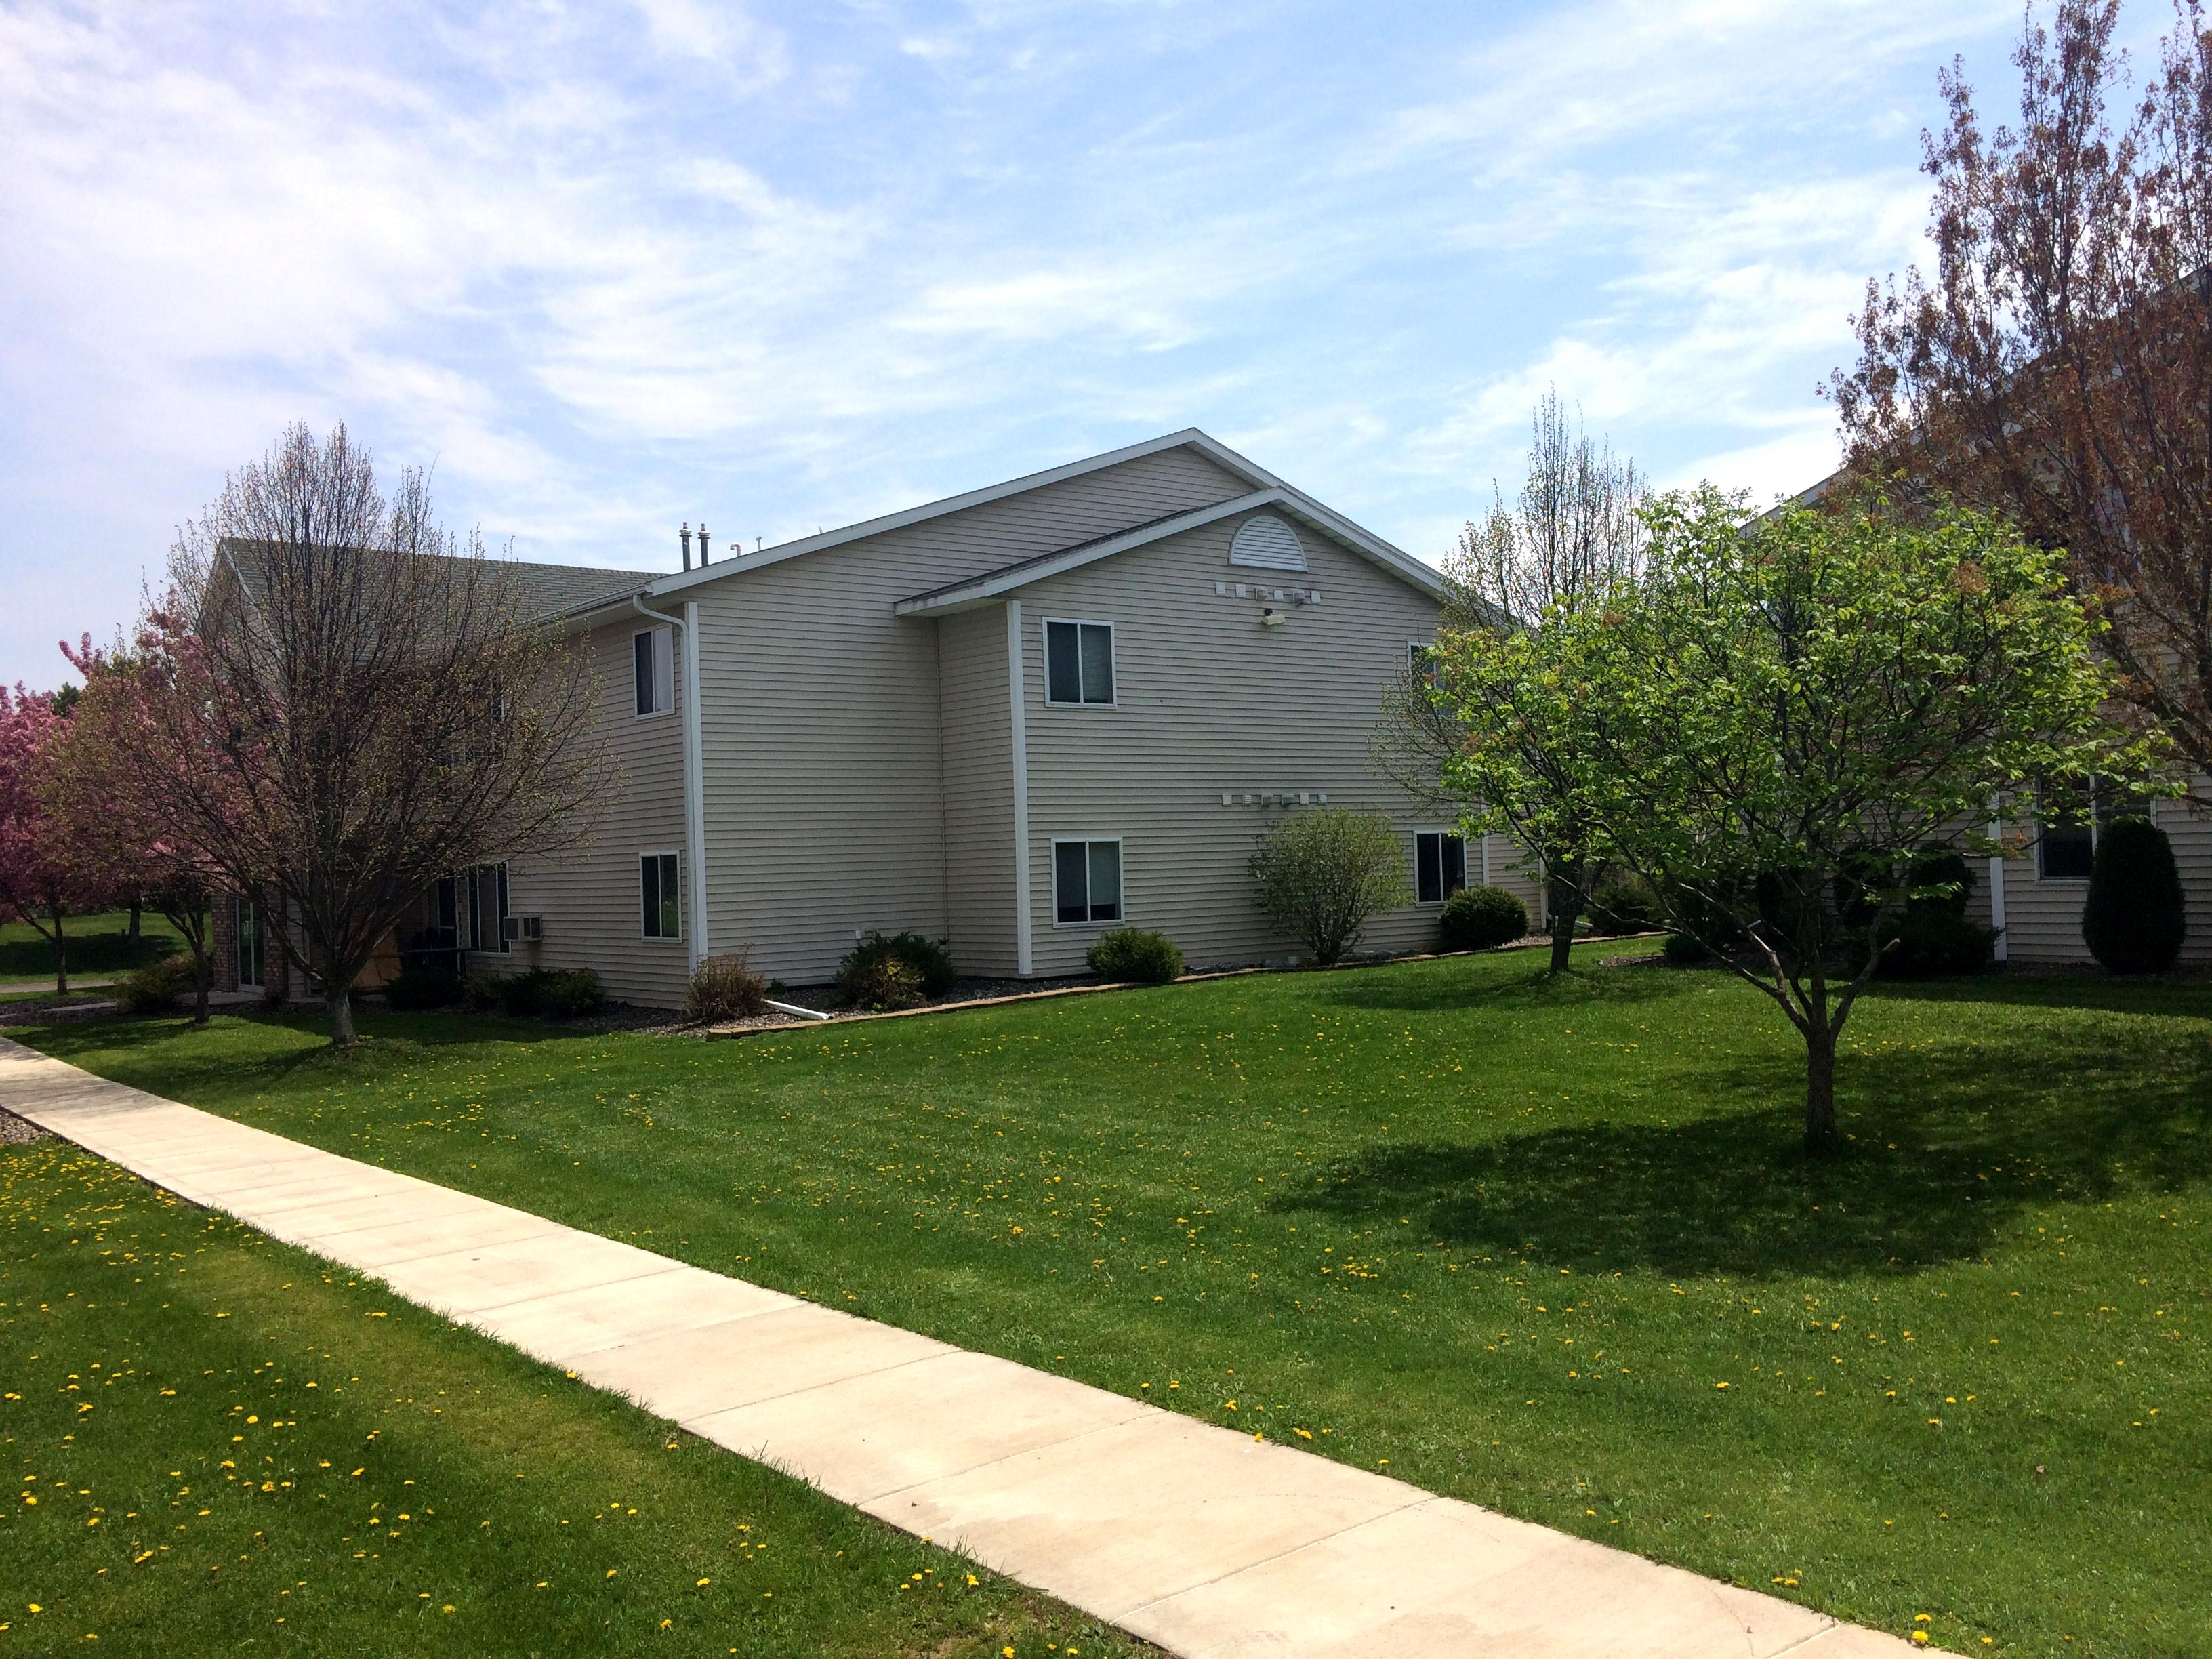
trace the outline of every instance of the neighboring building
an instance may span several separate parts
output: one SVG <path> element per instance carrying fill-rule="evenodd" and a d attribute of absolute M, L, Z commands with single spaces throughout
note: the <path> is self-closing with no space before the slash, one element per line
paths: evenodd
<path fill-rule="evenodd" d="M 1254 907 L 1246 866 L 1255 836 L 1282 815 L 1325 803 L 1386 811 L 1401 827 L 1415 904 L 1370 926 L 1366 947 L 1402 952 L 1433 945 L 1440 900 L 1456 885 L 1486 880 L 1516 890 L 1536 916 L 1541 896 L 1504 837 L 1468 846 L 1375 773 L 1367 750 L 1386 687 L 1433 638 L 1442 589 L 1438 573 L 1193 429 L 866 522 L 651 580 L 622 571 L 538 566 L 548 621 L 581 637 L 597 661 L 608 745 L 618 767 L 590 844 L 561 858 L 481 867 L 435 887 L 400 947 L 452 943 L 478 969 L 590 967 L 615 998 L 674 1006 L 700 957 L 747 948 L 758 970 L 795 985 L 824 982 L 860 934 L 909 929 L 946 939 L 963 974 L 1018 977 L 1080 972 L 1091 942 L 1124 924 L 1166 933 L 1195 965 L 1258 962 L 1292 953 Z"/>

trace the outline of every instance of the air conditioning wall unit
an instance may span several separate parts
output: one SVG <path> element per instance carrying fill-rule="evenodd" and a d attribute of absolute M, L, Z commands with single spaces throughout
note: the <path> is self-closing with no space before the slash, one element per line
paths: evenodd
<path fill-rule="evenodd" d="M 509 942 L 543 942 L 543 915 L 529 914 L 508 916 L 504 919 L 503 936 Z"/>

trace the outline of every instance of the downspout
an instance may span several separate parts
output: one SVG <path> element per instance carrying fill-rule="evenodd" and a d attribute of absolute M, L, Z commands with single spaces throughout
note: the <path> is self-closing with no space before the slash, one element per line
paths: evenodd
<path fill-rule="evenodd" d="M 648 608 L 641 595 L 633 594 L 630 601 L 638 615 L 669 625 L 682 640 L 683 757 L 684 788 L 689 961 L 694 973 L 710 953 L 707 897 L 702 781 L 702 734 L 698 642 L 698 606 L 696 601 L 685 601 L 682 618 Z"/>
<path fill-rule="evenodd" d="M 2001 963 L 2008 960 L 2006 927 L 2005 860 L 2001 841 L 2002 828 L 2001 798 L 1993 796 L 1990 801 L 1990 817 L 1988 833 L 1992 842 L 1998 843 L 1996 852 L 1988 860 L 1991 918 L 1990 922 L 1996 935 L 1993 946 L 1993 959 Z"/>

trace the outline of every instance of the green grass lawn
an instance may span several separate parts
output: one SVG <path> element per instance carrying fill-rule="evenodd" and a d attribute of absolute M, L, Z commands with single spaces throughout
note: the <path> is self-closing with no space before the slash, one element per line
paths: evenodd
<path fill-rule="evenodd" d="M 2212 1652 L 2211 1233 L 2212 993 L 2196 986 L 1992 980 L 1870 995 L 1844 1035 L 1842 1158 L 1809 1164 L 1798 1153 L 1802 1048 L 1771 1006 L 1719 973 L 1597 967 L 1593 951 L 1562 981 L 1524 952 L 1328 974 L 1258 976 L 710 1043 L 428 1016 L 369 1018 L 362 1052 L 333 1056 L 313 1020 L 109 1023 L 33 1032 L 47 1050 L 141 1086 L 722 1270 L 1401 1476 L 1423 1486 L 1901 1632 L 1924 1613 L 1936 1646 L 1975 1653 L 2166 1656 Z"/>
<path fill-rule="evenodd" d="M 181 938 L 166 919 L 150 911 L 141 915 L 141 938 L 135 944 L 128 936 L 128 912 L 121 910 L 64 918 L 63 926 L 69 949 L 70 975 L 103 975 L 130 970 L 183 947 Z M 0 982 L 49 978 L 55 973 L 54 951 L 51 943 L 27 921 L 0 921 Z"/>
<path fill-rule="evenodd" d="M 0 1146 L 0 1656 L 79 1650 L 143 1655 L 892 1654 L 946 1659 L 1135 1653 L 1135 1644 L 1017 1586 L 848 1510 L 797 1482 L 678 1434 L 629 1407 L 220 1217 L 175 1202 L 64 1142 Z"/>

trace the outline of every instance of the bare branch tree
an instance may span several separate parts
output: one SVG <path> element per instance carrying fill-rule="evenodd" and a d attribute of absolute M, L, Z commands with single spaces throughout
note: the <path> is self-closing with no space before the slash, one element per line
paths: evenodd
<path fill-rule="evenodd" d="M 2007 514 L 2039 545 L 2068 550 L 2076 585 L 2104 599 L 2112 626 L 2103 643 L 2124 673 L 2120 696 L 2168 733 L 2197 771 L 2212 771 L 2212 40 L 2197 0 L 2180 0 L 2154 78 L 2130 112 L 2126 58 L 2112 47 L 2118 0 L 2060 0 L 2051 29 L 2028 26 L 2012 59 L 2021 73 L 2020 127 L 1984 135 L 1971 90 L 1956 65 L 1939 78 L 1949 115 L 1943 132 L 1923 136 L 1937 269 L 1867 290 L 1858 366 L 1830 380 L 1855 471 Z"/>
<path fill-rule="evenodd" d="M 1511 505 L 1493 480 L 1493 505 L 1481 522 L 1468 522 L 1445 568 L 1444 632 L 1476 640 L 1516 628 L 1542 627 L 1547 616 L 1640 578 L 1646 566 L 1647 534 L 1638 513 L 1648 488 L 1631 459 L 1613 456 L 1607 438 L 1591 439 L 1578 413 L 1571 418 L 1554 388 L 1533 410 L 1525 478 Z M 1449 762 L 1461 754 L 1468 727 L 1456 708 L 1468 687 L 1439 688 L 1433 662 L 1412 662 L 1386 693 L 1382 718 L 1370 741 L 1370 764 L 1426 806 L 1464 809 L 1469 803 L 1449 785 Z M 1553 971 L 1567 968 L 1575 929 L 1601 870 L 1581 847 L 1561 842 L 1532 848 L 1546 872 Z"/>
<path fill-rule="evenodd" d="M 511 565 L 487 558 L 477 537 L 457 538 L 435 525 L 425 477 L 403 470 L 389 498 L 379 489 L 370 458 L 339 426 L 325 442 L 295 424 L 264 459 L 230 476 L 218 501 L 179 535 L 166 599 L 148 608 L 137 645 L 150 685 L 140 770 L 179 842 L 204 849 L 234 888 L 276 900 L 300 938 L 274 929 L 285 953 L 325 988 L 334 1044 L 354 1040 L 350 988 L 383 939 L 430 884 L 481 860 L 544 854 L 580 841 L 605 769 L 592 729 L 587 659 L 574 641 L 539 626 Z"/>

